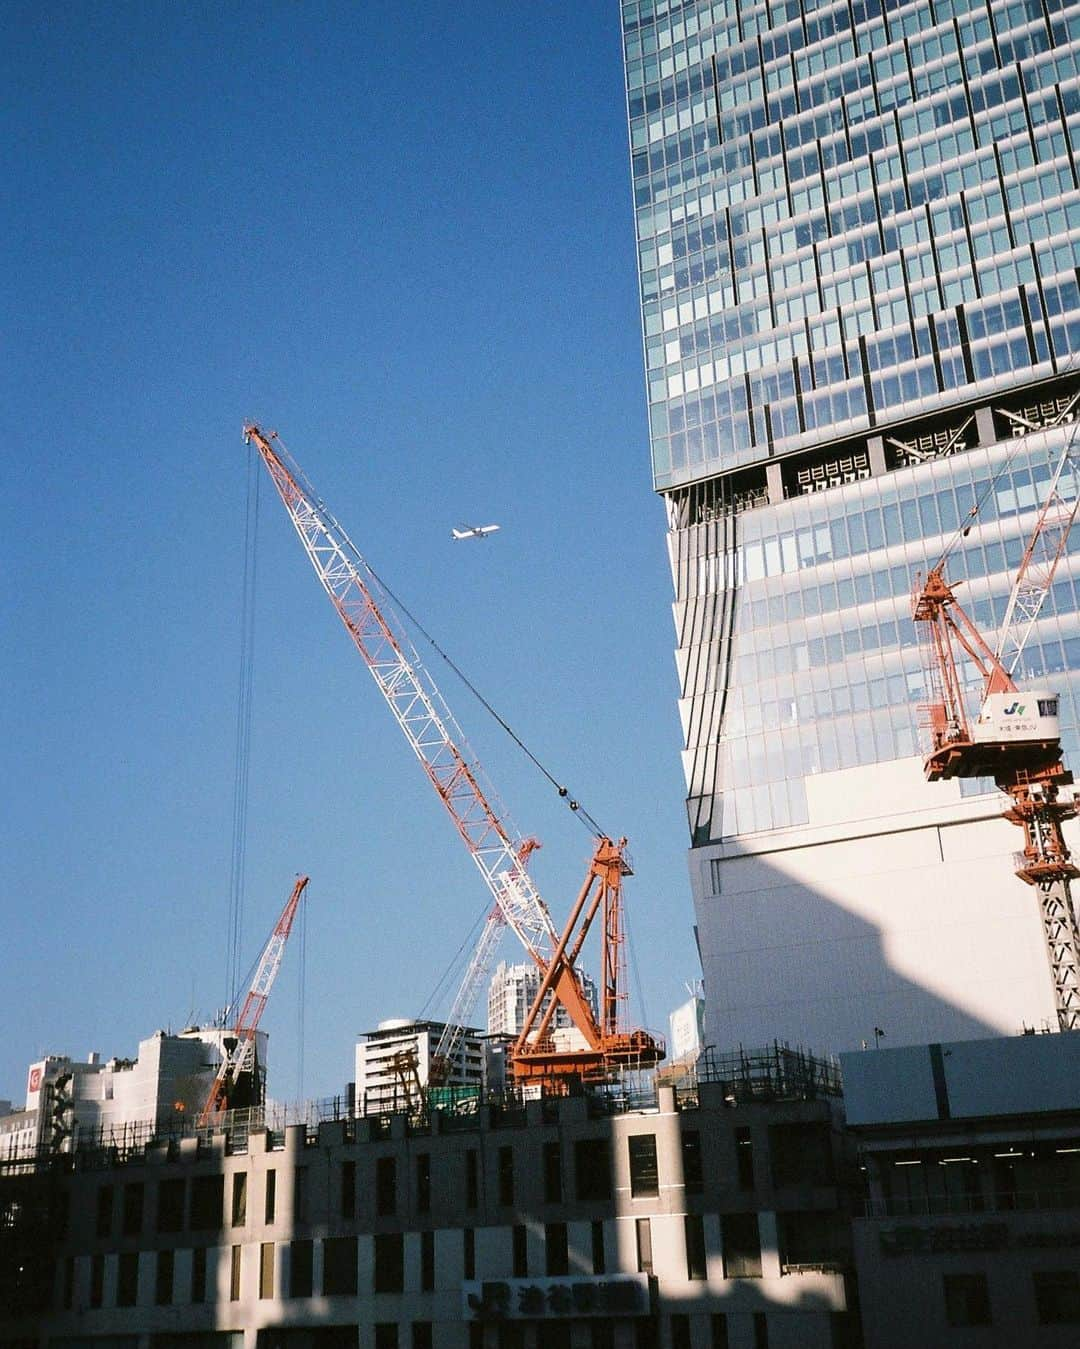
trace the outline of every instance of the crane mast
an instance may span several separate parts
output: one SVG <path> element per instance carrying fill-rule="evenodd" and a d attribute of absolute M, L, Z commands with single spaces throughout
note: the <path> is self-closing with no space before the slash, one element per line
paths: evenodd
<path fill-rule="evenodd" d="M 308 876 L 301 876 L 297 880 L 263 950 L 231 1036 L 224 1040 L 222 1060 L 205 1104 L 198 1118 L 198 1128 L 208 1127 L 217 1116 L 230 1107 L 230 1101 L 240 1075 L 255 1072 L 255 1039 L 257 1028 L 279 970 L 300 900 L 309 881 Z"/>
<path fill-rule="evenodd" d="M 1064 839 L 1063 822 L 1077 815 L 1077 803 L 1060 799 L 1061 788 L 1072 785 L 1074 775 L 1062 763 L 1057 694 L 1046 689 L 1019 690 L 1013 676 L 1064 551 L 1080 495 L 1065 496 L 1060 485 L 1064 468 L 1071 464 L 1076 429 L 1070 434 L 1014 580 L 998 645 L 994 651 L 959 603 L 940 562 L 916 583 L 912 612 L 920 634 L 930 697 L 922 712 L 930 743 L 923 767 L 928 781 L 990 777 L 1011 802 L 1003 817 L 1023 829 L 1024 847 L 1014 855 L 1016 875 L 1036 890 L 1059 1030 L 1080 1030 L 1080 935 L 1069 884 L 1080 875 Z M 961 669 L 965 657 L 974 664 L 983 688 L 977 717 L 969 717 Z"/>

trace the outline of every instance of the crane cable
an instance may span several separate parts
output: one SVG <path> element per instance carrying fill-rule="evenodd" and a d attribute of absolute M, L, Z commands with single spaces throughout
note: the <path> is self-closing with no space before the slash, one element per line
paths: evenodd
<path fill-rule="evenodd" d="M 240 997 L 240 967 L 243 927 L 253 691 L 255 656 L 255 598 L 257 567 L 257 537 L 260 482 L 256 455 L 249 455 L 245 517 L 240 626 L 240 655 L 234 749 L 234 782 L 226 947 L 226 1001 L 231 1010 Z"/>
<path fill-rule="evenodd" d="M 991 477 L 982 493 L 968 512 L 939 557 L 936 568 L 942 567 L 959 541 L 967 537 L 990 493 L 1010 467 L 1022 448 L 1025 448 L 1026 436 L 1018 436 L 1014 448 L 996 473 Z M 1060 373 L 1067 374 L 1080 363 L 1080 354 Z M 1069 439 L 1076 436 L 1075 425 Z"/>
<path fill-rule="evenodd" d="M 398 610 L 433 648 L 463 684 L 556 790 L 571 811 L 596 838 L 610 837 L 597 823 L 593 817 L 532 751 L 405 604 L 369 563 L 319 496 L 276 432 L 271 432 L 270 436 L 284 454 L 290 471 L 322 515 L 332 524 L 352 550 L 363 567 Z"/>
<path fill-rule="evenodd" d="M 470 692 L 556 790 L 560 798 L 564 799 L 570 810 L 596 838 L 608 837 L 593 817 L 578 800 L 570 796 L 569 789 L 558 780 L 539 759 L 423 625 L 365 560 L 366 569 L 379 586 L 389 597 L 397 608 L 433 648 Z"/>

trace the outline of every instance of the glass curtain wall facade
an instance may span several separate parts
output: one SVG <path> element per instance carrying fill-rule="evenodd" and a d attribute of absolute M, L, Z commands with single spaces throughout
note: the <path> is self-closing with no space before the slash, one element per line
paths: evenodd
<path fill-rule="evenodd" d="M 947 573 L 982 630 L 995 634 L 1026 537 L 1076 413 L 1080 363 L 1080 5 L 1036 0 L 937 0 L 827 3 L 624 0 L 622 14 L 654 485 L 667 501 L 690 842 L 708 1007 L 732 972 L 707 944 L 721 939 L 724 864 L 782 846 L 785 837 L 829 824 L 831 842 L 844 836 L 844 772 L 916 759 L 922 671 L 909 602 L 915 576 L 951 548 Z M 1080 630 L 1073 576 L 1080 577 L 1079 530 L 1026 652 L 1023 672 L 1061 690 L 1066 756 L 1080 765 Z M 898 810 L 937 809 L 943 800 L 922 784 Z M 1039 1020 L 1040 999 L 1020 993 L 1008 1017 Z M 777 950 L 776 912 L 761 917 L 760 943 Z M 999 806 L 980 784 L 965 784 L 989 819 Z M 754 948 L 753 916 L 738 916 L 740 952 Z M 851 800 L 851 820 L 874 814 L 866 800 Z M 833 1024 L 831 1038 L 858 1040 Z M 885 896 L 876 923 L 889 926 Z M 1041 941 L 1033 909 L 1030 940 Z"/>

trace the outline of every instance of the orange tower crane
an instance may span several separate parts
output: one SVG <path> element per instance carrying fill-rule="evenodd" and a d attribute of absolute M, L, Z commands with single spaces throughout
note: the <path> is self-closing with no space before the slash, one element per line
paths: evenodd
<path fill-rule="evenodd" d="M 624 1063 L 629 1042 L 640 1044 L 640 1066 L 648 1068 L 664 1056 L 662 1046 L 644 1031 L 626 1032 L 598 1024 L 581 990 L 574 963 L 581 945 L 569 928 L 560 936 L 528 870 L 528 859 L 538 843 L 515 832 L 432 678 L 414 650 L 388 591 L 275 436 L 249 423 L 243 435 L 261 456 L 318 578 L 478 868 L 494 902 L 433 1056 L 432 1081 L 447 1080 L 478 992 L 487 979 L 504 926 L 509 926 L 544 977 L 546 991 L 566 1010 L 588 1048 L 551 1051 L 543 1068 L 520 1067 L 512 1054 L 514 1079 L 555 1082 L 570 1076 L 593 1079 L 617 1071 Z M 591 892 L 593 880 L 612 876 L 611 852 L 622 858 L 623 845 L 600 836 L 583 893 Z M 618 912 L 622 892 L 618 883 L 601 886 L 611 912 Z M 605 924 L 605 939 L 622 930 L 617 918 Z M 581 897 L 570 923 L 592 907 Z M 544 1041 L 547 1045 L 549 1018 L 541 1018 Z M 620 861 L 619 877 L 628 867 Z"/>
<path fill-rule="evenodd" d="M 197 1122 L 199 1128 L 209 1127 L 226 1111 L 239 1105 L 244 1083 L 253 1083 L 257 1072 L 255 1041 L 257 1028 L 279 969 L 301 897 L 309 881 L 308 876 L 300 876 L 296 883 L 261 955 L 252 981 L 231 1034 L 224 1038 L 222 1060 Z M 248 1094 L 252 1098 L 257 1094 L 250 1088 Z"/>
<path fill-rule="evenodd" d="M 1015 578 L 997 651 L 992 650 L 958 600 L 940 562 L 914 587 L 913 616 L 920 630 L 930 700 L 920 710 L 931 743 L 923 766 L 928 781 L 990 777 L 1011 802 L 1003 817 L 1023 829 L 1024 849 L 1015 855 L 1016 874 L 1034 889 L 1038 897 L 1059 1030 L 1080 1029 L 1080 936 L 1069 883 L 1080 875 L 1064 839 L 1063 822 L 1078 814 L 1075 801 L 1060 799 L 1061 789 L 1072 784 L 1073 776 L 1062 763 L 1057 694 L 1047 689 L 1019 689 L 1013 675 L 1063 553 L 1080 500 L 1080 494 L 1065 495 L 1060 487 L 1063 471 L 1070 466 L 1076 431 L 1068 440 Z M 982 685 L 977 716 L 969 717 L 961 668 L 965 657 L 973 663 Z"/>

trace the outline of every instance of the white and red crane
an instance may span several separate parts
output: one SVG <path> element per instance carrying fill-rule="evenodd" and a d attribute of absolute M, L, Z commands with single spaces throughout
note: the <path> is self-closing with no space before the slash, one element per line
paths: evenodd
<path fill-rule="evenodd" d="M 509 926 L 543 975 L 544 992 L 566 1009 L 587 1048 L 555 1050 L 549 1038 L 551 1014 L 534 1016 L 529 1044 L 522 1038 L 511 1055 L 515 1079 L 553 1083 L 570 1076 L 596 1080 L 627 1065 L 631 1045 L 637 1045 L 636 1066 L 650 1067 L 664 1055 L 661 1045 L 644 1031 L 623 1031 L 616 1015 L 621 1003 L 617 973 L 621 926 L 618 920 L 621 876 L 630 870 L 624 856 L 624 844 L 599 835 L 587 878 L 566 932 L 560 935 L 528 870 L 529 855 L 539 844 L 515 832 L 434 682 L 412 646 L 391 596 L 345 531 L 322 502 L 275 435 L 248 424 L 243 435 L 261 456 L 318 578 L 480 872 L 494 903 L 456 996 L 434 1057 L 432 1081 L 448 1077 L 477 994 L 488 977 L 504 927 Z M 610 965 L 612 991 L 599 1024 L 582 992 L 574 964 L 599 901 L 605 905 L 605 989 Z M 528 1061 L 531 1048 L 546 1055 L 544 1064 Z M 576 934 L 571 929 L 581 917 L 585 929 Z M 590 902 L 597 881 L 596 902 Z"/>
<path fill-rule="evenodd" d="M 221 1063 L 197 1122 L 199 1128 L 209 1127 L 227 1111 L 256 1098 L 255 1080 L 258 1069 L 256 1058 L 256 1032 L 280 966 L 301 898 L 309 881 L 308 876 L 299 876 L 261 954 L 252 980 L 233 1027 L 223 1038 Z"/>
<path fill-rule="evenodd" d="M 1060 562 L 1080 503 L 1075 460 L 1077 432 L 1074 427 L 1065 444 L 1013 583 L 997 647 L 993 650 L 956 599 L 955 586 L 946 581 L 944 557 L 916 585 L 912 612 L 921 634 L 929 700 L 921 710 L 931 739 L 924 767 L 929 782 L 957 778 L 991 778 L 1011 802 L 1003 817 L 1023 829 L 1024 848 L 1015 855 L 1016 874 L 1037 892 L 1059 1030 L 1080 1030 L 1080 936 L 1069 883 L 1080 875 L 1064 839 L 1063 823 L 1078 813 L 1075 801 L 1060 799 L 1061 788 L 1072 785 L 1073 775 L 1062 763 L 1057 693 L 1044 688 L 1020 689 L 1013 677 Z M 962 670 L 965 657 L 973 663 L 982 689 L 976 716 L 969 714 Z"/>

